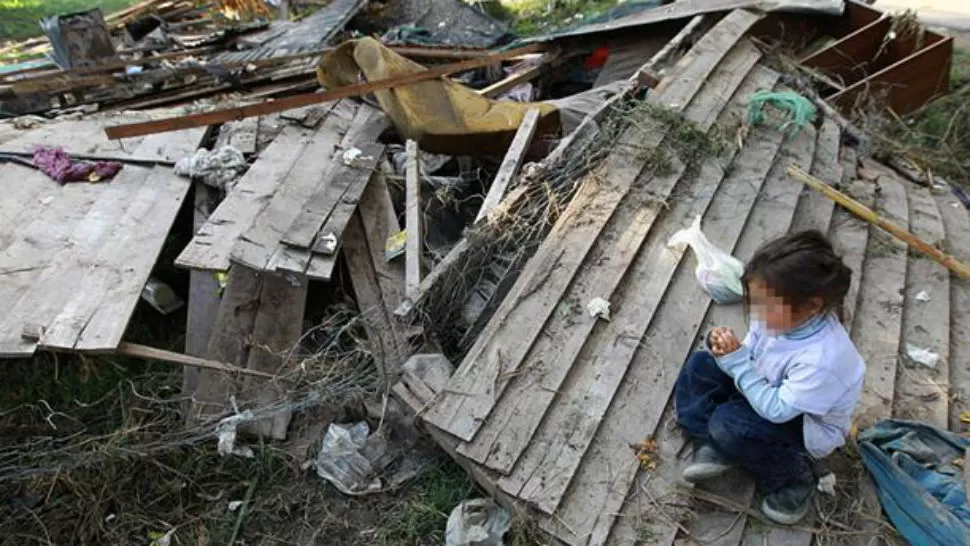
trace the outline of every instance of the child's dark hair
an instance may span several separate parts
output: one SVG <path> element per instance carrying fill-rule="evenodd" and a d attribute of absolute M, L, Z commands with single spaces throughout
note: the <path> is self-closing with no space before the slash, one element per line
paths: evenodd
<path fill-rule="evenodd" d="M 815 229 L 786 235 L 770 242 L 758 249 L 747 265 L 742 280 L 745 292 L 745 306 L 749 303 L 748 282 L 752 279 L 758 279 L 762 281 L 794 308 L 801 307 L 815 297 L 822 298 L 823 310 L 834 313 L 843 321 L 843 300 L 849 288 L 852 272 L 835 252 L 832 245 L 824 235 Z"/>

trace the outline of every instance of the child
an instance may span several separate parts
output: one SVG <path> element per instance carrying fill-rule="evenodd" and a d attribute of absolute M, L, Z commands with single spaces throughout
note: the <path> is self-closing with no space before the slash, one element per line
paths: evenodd
<path fill-rule="evenodd" d="M 753 314 L 749 331 L 741 343 L 730 328 L 715 327 L 707 337 L 707 351 L 694 353 L 682 368 L 674 393 L 679 424 L 695 444 L 694 460 L 683 472 L 684 480 L 696 482 L 720 476 L 736 464 L 751 474 L 763 496 L 762 511 L 774 522 L 793 525 L 806 515 L 816 485 L 810 459 L 825 457 L 845 442 L 865 375 L 864 362 L 841 323 L 842 302 L 849 286 L 852 272 L 842 262 L 824 236 L 815 230 L 785 236 L 761 247 L 747 265 L 743 279 L 746 310 Z"/>

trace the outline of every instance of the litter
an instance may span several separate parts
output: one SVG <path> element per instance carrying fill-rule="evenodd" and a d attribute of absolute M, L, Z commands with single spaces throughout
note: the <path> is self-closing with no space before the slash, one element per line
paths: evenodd
<path fill-rule="evenodd" d="M 707 239 L 701 229 L 701 216 L 697 216 L 689 228 L 678 231 L 668 239 L 667 246 L 671 248 L 686 245 L 693 249 L 697 258 L 698 264 L 695 270 L 695 276 L 699 284 L 711 297 L 718 304 L 736 303 L 743 299 L 744 291 L 741 280 L 744 273 L 744 264 L 739 260 L 715 246 Z"/>
<path fill-rule="evenodd" d="M 836 490 L 837 478 L 835 474 L 831 472 L 819 478 L 817 486 L 818 491 L 833 497 L 836 495 Z"/>
<path fill-rule="evenodd" d="M 610 305 L 609 301 L 599 297 L 591 299 L 587 306 L 587 310 L 592 317 L 602 319 L 608 321 L 610 320 Z"/>
<path fill-rule="evenodd" d="M 915 345 L 906 342 L 905 346 L 906 356 L 913 362 L 931 368 L 935 368 L 940 359 L 940 355 L 939 354 L 928 349 L 921 348 Z"/>
<path fill-rule="evenodd" d="M 481 498 L 463 501 L 454 508 L 448 518 L 445 536 L 445 546 L 504 546 L 503 537 L 511 525 L 511 517 L 506 509 L 497 505 L 493 500 Z"/>
<path fill-rule="evenodd" d="M 747 112 L 747 123 L 752 126 L 761 125 L 767 122 L 766 106 L 770 106 L 783 114 L 788 119 L 780 125 L 780 130 L 789 130 L 793 134 L 797 133 L 803 129 L 809 124 L 813 123 L 816 117 L 817 109 L 810 100 L 793 91 L 783 91 L 779 92 L 761 91 L 752 96 L 748 103 Z"/>
<path fill-rule="evenodd" d="M 380 478 L 376 477 L 376 472 L 373 463 L 374 458 L 369 458 L 363 454 L 368 449 L 370 429 L 365 420 L 352 425 L 338 424 L 330 425 L 323 439 L 320 451 L 315 461 L 316 472 L 322 478 L 330 482 L 344 494 L 356 496 L 380 492 L 383 488 Z M 380 440 L 370 440 L 371 443 L 380 443 Z"/>
<path fill-rule="evenodd" d="M 924 290 L 924 291 L 919 292 L 915 297 L 917 301 L 926 303 L 931 301 L 931 298 L 928 292 Z"/>
<path fill-rule="evenodd" d="M 210 151 L 203 148 L 198 149 L 192 156 L 181 159 L 175 164 L 174 173 L 181 176 L 186 176 L 212 187 L 226 191 L 231 190 L 235 182 L 248 166 L 242 152 L 231 146 L 223 146 L 216 150 Z"/>

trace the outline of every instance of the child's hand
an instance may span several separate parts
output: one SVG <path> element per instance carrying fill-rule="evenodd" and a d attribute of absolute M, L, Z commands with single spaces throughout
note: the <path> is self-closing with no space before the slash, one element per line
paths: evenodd
<path fill-rule="evenodd" d="M 737 351 L 740 347 L 740 342 L 730 327 L 716 327 L 711 330 L 710 337 L 710 345 L 713 355 L 719 357 Z"/>

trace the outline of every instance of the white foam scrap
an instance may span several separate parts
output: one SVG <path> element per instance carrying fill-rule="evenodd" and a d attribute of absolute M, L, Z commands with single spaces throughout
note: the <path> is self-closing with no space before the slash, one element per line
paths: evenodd
<path fill-rule="evenodd" d="M 924 291 L 919 292 L 915 297 L 916 300 L 920 302 L 927 302 L 931 301 L 931 298 L 928 292 L 924 290 Z"/>
<path fill-rule="evenodd" d="M 609 321 L 610 319 L 610 305 L 609 301 L 599 297 L 591 299 L 587 306 L 587 310 L 591 316 Z"/>
<path fill-rule="evenodd" d="M 933 369 L 939 361 L 940 355 L 932 350 L 919 347 L 910 343 L 906 343 L 904 348 L 909 359 L 914 362 Z"/>

